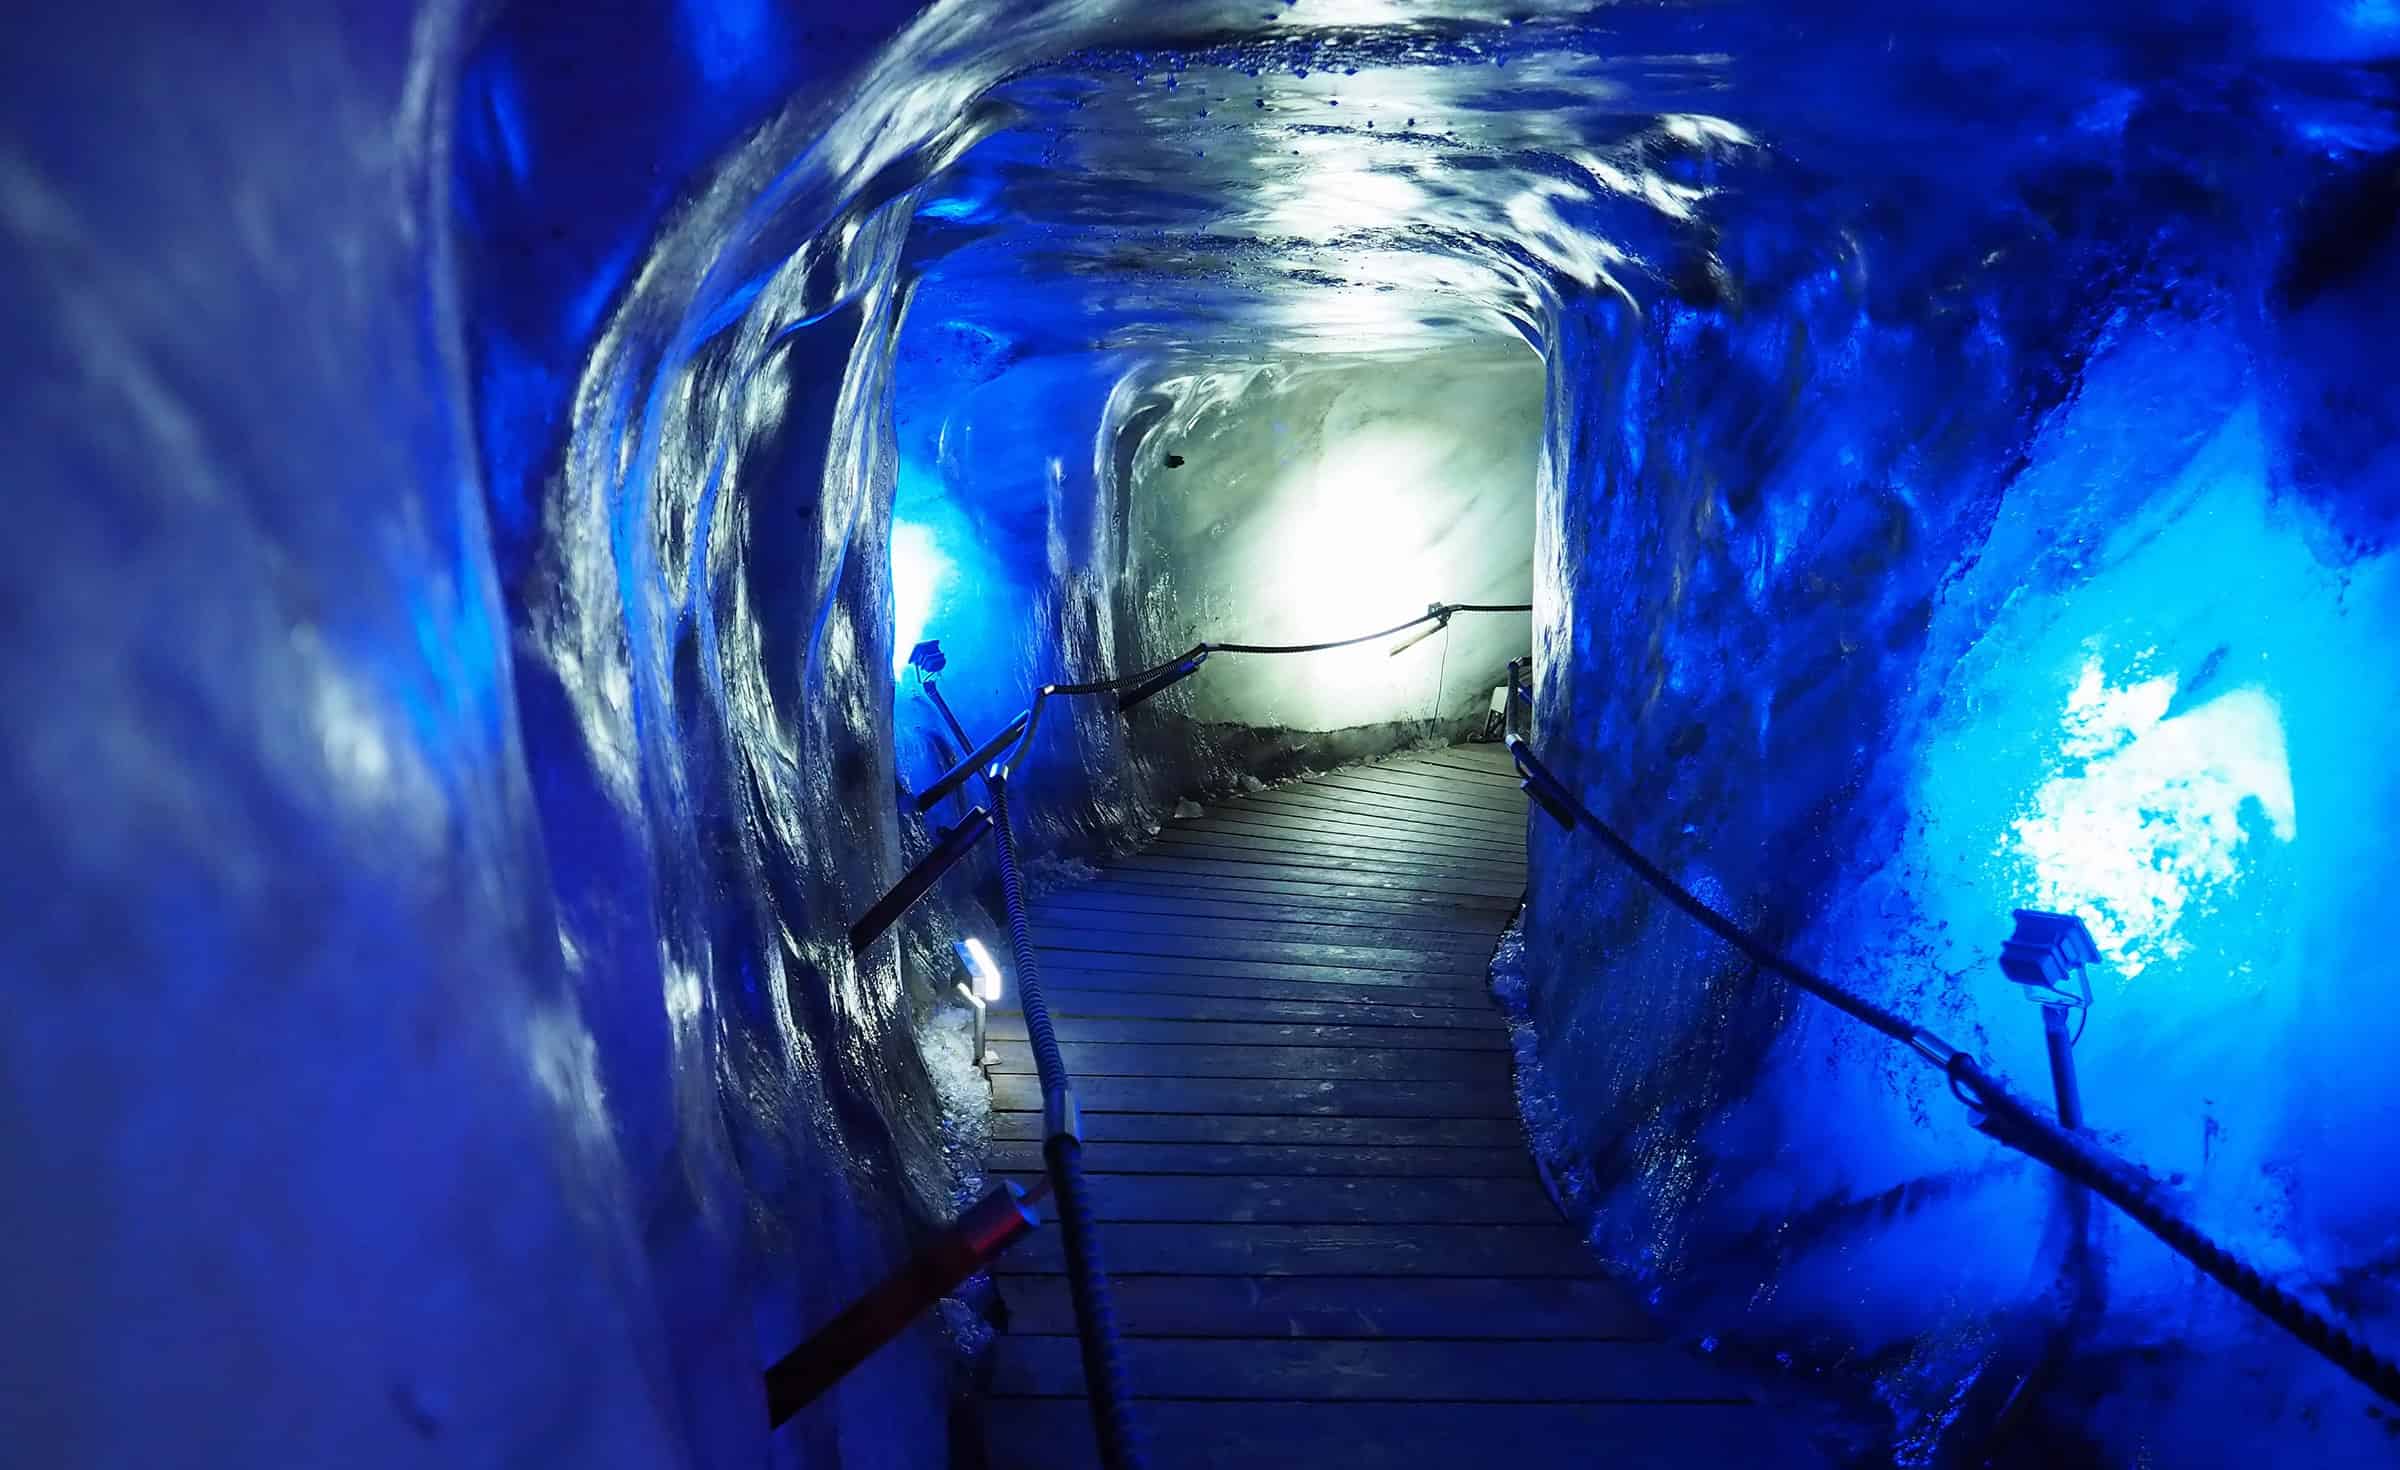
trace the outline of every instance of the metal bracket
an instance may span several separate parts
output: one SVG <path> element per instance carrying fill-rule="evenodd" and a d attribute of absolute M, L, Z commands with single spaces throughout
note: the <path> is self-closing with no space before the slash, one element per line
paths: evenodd
<path fill-rule="evenodd" d="M 1529 744 L 1520 736 L 1511 731 L 1506 738 L 1507 749 L 1520 773 L 1520 787 L 1564 829 L 1572 830 L 1576 825 L 1576 803 L 1563 785 L 1533 754 Z"/>
<path fill-rule="evenodd" d="M 1044 1093 L 1045 1142 L 1063 1136 L 1082 1142 L 1079 1107 L 1071 1087 L 1063 1086 Z"/>

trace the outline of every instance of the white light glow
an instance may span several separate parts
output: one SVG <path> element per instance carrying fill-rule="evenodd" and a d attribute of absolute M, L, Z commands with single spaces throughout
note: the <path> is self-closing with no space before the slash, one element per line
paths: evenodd
<path fill-rule="evenodd" d="M 2241 875 L 2238 852 L 2250 834 L 2242 815 L 2253 801 L 2275 839 L 2288 843 L 2297 836 L 2295 802 L 2280 709 L 2272 697 L 2256 686 L 2236 689 L 2169 717 L 2179 678 L 2171 674 L 2112 687 L 2098 657 L 2091 657 L 2068 699 L 2056 771 L 2012 825 L 2010 839 L 2036 868 L 2036 906 L 2083 915 L 2101 949 L 2128 980 L 2155 961 L 2179 959 L 2189 947 L 2176 928 L 2188 911 L 2206 912 Z"/>
<path fill-rule="evenodd" d="M 975 995 L 987 1004 L 999 1001 L 1002 995 L 1002 974 L 988 950 L 978 938 L 968 937 L 957 942 L 955 948 L 972 981 Z"/>

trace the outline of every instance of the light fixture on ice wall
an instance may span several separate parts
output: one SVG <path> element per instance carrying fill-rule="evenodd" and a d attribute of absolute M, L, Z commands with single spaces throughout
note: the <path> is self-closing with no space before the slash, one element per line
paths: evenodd
<path fill-rule="evenodd" d="M 2092 999 L 2084 968 L 2100 959 L 2099 951 L 2085 923 L 2076 915 L 2026 909 L 2014 910 L 2015 930 L 2003 946 L 1999 963 L 2006 977 L 2024 987 L 2028 998 L 2046 1004 L 2089 1006 Z"/>
<path fill-rule="evenodd" d="M 2072 1131 L 2082 1127 L 2082 1109 L 2072 1050 L 2081 1033 L 2081 1023 L 2071 1038 L 2066 1027 L 2069 1011 L 2081 1011 L 2087 1020 L 2093 999 L 2086 967 L 2101 960 L 2101 953 L 2083 920 L 2077 915 L 2019 908 L 2013 912 L 2014 932 L 2002 945 L 1999 963 L 2004 974 L 2042 1007 L 2058 1117 L 2062 1126 Z"/>

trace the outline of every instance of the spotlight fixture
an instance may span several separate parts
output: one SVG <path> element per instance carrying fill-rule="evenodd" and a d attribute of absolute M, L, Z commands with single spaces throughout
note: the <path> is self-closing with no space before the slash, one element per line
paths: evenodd
<path fill-rule="evenodd" d="M 987 1003 L 1000 1001 L 1002 995 L 1002 973 L 988 950 L 979 938 L 969 937 L 955 942 L 954 948 L 980 999 Z"/>
<path fill-rule="evenodd" d="M 1002 997 L 1002 977 L 1000 969 L 981 940 L 972 936 L 954 941 L 954 950 L 967 977 L 956 988 L 969 1005 L 973 1018 L 973 1048 L 976 1066 L 987 1068 L 999 1059 L 988 1045 L 988 1006 Z"/>
<path fill-rule="evenodd" d="M 926 640 L 916 644 L 911 651 L 907 666 L 916 672 L 920 689 L 928 696 L 961 749 L 971 743 L 962 725 L 942 694 L 936 677 L 947 667 L 947 659 L 937 640 Z M 920 810 L 928 809 L 931 802 L 920 804 Z"/>
<path fill-rule="evenodd" d="M 2079 1087 L 2073 1061 L 2073 1048 L 2081 1033 L 2081 1020 L 2071 1037 L 2066 1026 L 2069 1010 L 2083 1012 L 2086 1021 L 2093 998 L 2086 968 L 2102 957 L 2088 929 L 2078 916 L 2037 910 L 2014 910 L 2015 930 L 2002 947 L 1999 962 L 2004 974 L 2043 1008 L 2044 1027 L 2059 1123 L 2071 1131 L 2084 1126 Z"/>
<path fill-rule="evenodd" d="M 2028 998 L 2046 1005 L 2088 1009 L 2093 999 L 2084 968 L 2100 959 L 2096 943 L 2078 916 L 2028 909 L 2014 910 L 2015 931 L 2003 945 L 1999 961 L 2005 976 L 2025 988 Z M 2070 978 L 2078 988 L 2067 989 Z"/>

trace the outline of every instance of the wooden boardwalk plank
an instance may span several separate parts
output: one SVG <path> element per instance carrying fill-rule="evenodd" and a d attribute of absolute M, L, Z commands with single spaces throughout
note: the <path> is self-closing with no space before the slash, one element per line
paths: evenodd
<path fill-rule="evenodd" d="M 1049 985 L 1084 993 L 1111 992 L 1122 995 L 1174 995 L 1260 1000 L 1461 1009 L 1490 1016 L 1490 1000 L 1482 987 L 1459 984 L 1398 986 L 1348 983 L 1342 980 L 1300 980 L 1250 973 L 1254 966 L 1227 967 L 1240 972 L 1214 975 L 1153 972 L 1128 958 L 1101 965 L 1076 965 L 1066 952 L 1054 952 L 1041 962 Z"/>
<path fill-rule="evenodd" d="M 1482 998 L 1485 986 L 1481 971 L 1460 969 L 1455 961 L 1427 957 L 1416 966 L 1404 969 L 1257 959 L 1241 959 L 1165 954 L 1128 954 L 1048 947 L 1046 943 L 1036 951 L 1045 976 L 1051 971 L 1100 971 L 1132 977 L 1158 988 L 1176 988 L 1169 982 L 1185 977 L 1221 979 L 1242 978 L 1289 981 L 1328 987 L 1407 987 L 1428 990 L 1462 990 Z"/>
<path fill-rule="evenodd" d="M 1453 780 L 1461 780 L 1496 789 L 1521 792 L 1520 778 L 1512 762 L 1504 759 L 1497 765 L 1457 760 L 1438 753 L 1378 763 L 1377 768 L 1434 775 Z"/>
<path fill-rule="evenodd" d="M 1304 894 L 1311 891 L 1360 893 L 1397 892 L 1435 896 L 1470 907 L 1470 900 L 1505 900 L 1496 906 L 1506 909 L 1523 893 L 1523 879 L 1496 875 L 1448 876 L 1432 879 L 1384 870 L 1363 871 L 1355 866 L 1324 868 L 1298 863 L 1181 855 L 1156 847 L 1119 861 L 1117 870 L 1127 875 L 1168 874 L 1191 882 L 1198 889 L 1212 886 L 1208 880 L 1235 880 L 1252 885 L 1293 885 Z"/>
<path fill-rule="evenodd" d="M 1091 1152 L 1106 1142 L 1197 1143 L 1216 1145 L 1362 1145 L 1382 1147 L 1429 1145 L 1490 1150 L 1520 1159 L 1526 1147 L 1521 1125 L 1516 1119 L 1467 1116 L 1404 1119 L 1379 1116 L 1198 1115 L 1175 1113 L 1084 1113 L 1082 1133 Z M 1012 1089 L 1019 1103 L 995 1114 L 992 1127 L 995 1141 L 1037 1141 L 1042 1135 L 1042 1117 L 1035 1088 Z"/>
<path fill-rule="evenodd" d="M 1171 830 L 1161 833 L 1148 852 L 1157 856 L 1215 863 L 1242 863 L 1288 868 L 1309 868 L 1354 875 L 1363 863 L 1388 878 L 1409 880 L 1411 886 L 1441 888 L 1454 878 L 1469 884 L 1502 883 L 1521 889 L 1526 871 L 1523 864 L 1473 857 L 1443 858 L 1428 856 L 1371 858 L 1349 853 L 1326 850 L 1315 844 L 1246 841 L 1217 834 Z"/>
<path fill-rule="evenodd" d="M 1491 950 L 1526 886 L 1527 805 L 1504 750 L 1477 747 L 1419 752 L 1249 794 L 1174 823 L 1095 880 L 1044 893 L 1032 913 L 1042 980 L 1080 1104 L 1085 1163 L 1150 1463 L 1168 1470 L 1235 1465 L 1409 1466 L 1504 1457 L 1512 1468 L 1817 1465 L 1707 1364 L 1666 1343 L 1558 1213 L 1528 1155 L 1515 1103 L 1511 1036 L 1486 992 Z M 991 1466 L 1096 1464 L 1059 1231 L 1043 1228 L 994 1264 L 1007 1326 L 988 1361 L 985 1438 Z M 1042 1170 L 1043 1111 L 1022 1015 L 994 1011 L 990 1171 L 1029 1182 Z"/>
<path fill-rule="evenodd" d="M 1448 839 L 1417 833 L 1400 833 L 1375 825 L 1358 826 L 1319 818 L 1304 819 L 1254 808 L 1221 808 L 1201 818 L 1178 820 L 1167 830 L 1250 838 L 1271 842 L 1304 839 L 1323 849 L 1348 848 L 1367 854 L 1403 845 L 1430 856 L 1506 862 L 1522 867 L 1527 859 L 1524 843 L 1465 837 Z"/>
<path fill-rule="evenodd" d="M 1369 927 L 1395 933 L 1478 934 L 1488 943 L 1494 926 L 1490 910 L 1412 902 L 1309 902 L 1270 895 L 1196 892 L 1187 887 L 1166 887 L 1114 878 L 1061 890 L 1035 902 L 1036 913 L 1049 905 L 1079 910 L 1102 909 L 1129 914 L 1177 913 L 1197 918 L 1266 923 L 1302 923 L 1351 928 Z"/>
<path fill-rule="evenodd" d="M 1395 1082 L 1459 1082 L 1506 1088 L 1511 1058 L 1505 1053 L 1489 1051 L 1279 1045 L 1084 1042 L 1061 1040 L 1060 1051 L 1071 1076 L 1077 1079 L 1108 1077 L 1151 1077 L 1167 1079 L 1332 1080 Z M 995 1040 L 993 1075 L 1032 1075 L 1034 1067 L 1027 1041 Z"/>
<path fill-rule="evenodd" d="M 1398 831 L 1378 826 L 1358 827 L 1319 815 L 1306 817 L 1254 808 L 1225 810 L 1200 819 L 1176 822 L 1167 830 L 1220 839 L 1243 839 L 1267 844 L 1301 841 L 1320 851 L 1350 850 L 1359 852 L 1357 862 L 1368 863 L 1380 860 L 1365 854 L 1398 850 L 1417 853 L 1431 861 L 1491 864 L 1523 871 L 1529 858 L 1521 833 L 1513 840 L 1463 835 L 1440 837 L 1417 831 Z"/>
<path fill-rule="evenodd" d="M 1293 1337 L 1331 1339 L 1383 1337 L 1642 1340 L 1653 1336 L 1650 1324 L 1613 1282 L 1503 1278 L 1287 1277 L 1163 1277 L 1119 1274 L 1113 1280 L 1120 1326 L 1129 1335 L 1201 1338 Z M 1012 1331 L 1071 1334 L 1075 1326 L 1064 1277 L 1034 1276 L 1013 1280 L 1008 1292 Z"/>
<path fill-rule="evenodd" d="M 1364 1027 L 1382 1026 L 1429 1027 L 1504 1035 L 1501 1021 L 1485 1007 L 1462 1001 L 1453 1005 L 1418 1004 L 1415 991 L 1386 995 L 1339 987 L 1340 999 L 1254 997 L 1068 986 L 1068 981 L 1092 981 L 1105 977 L 1064 971 L 1053 973 L 1045 992 L 1054 1018 L 1128 1018 L 1273 1024 L 1298 1023 Z M 992 1026 L 1022 1026 L 1021 1015 L 994 1012 Z"/>
<path fill-rule="evenodd" d="M 1453 1147 L 1438 1145 L 1148 1143 L 1086 1140 L 1085 1157 L 1089 1169 L 1118 1174 L 1227 1174 L 1247 1176 L 1534 1179 L 1531 1162 L 1518 1151 L 1503 1147 Z M 1037 1141 L 996 1142 L 986 1156 L 986 1166 L 995 1173 L 1027 1173 L 1045 1167 Z"/>
<path fill-rule="evenodd" d="M 1180 1399 L 1312 1402 L 1371 1401 L 1498 1403 L 1741 1403 L 1722 1379 L 1695 1361 L 1649 1344 L 1594 1340 L 1253 1339 L 1233 1347 L 1217 1342 L 1158 1337 L 1126 1343 L 1128 1378 Z M 992 1388 L 995 1393 L 1038 1397 L 1081 1396 L 1083 1383 L 1077 1340 L 1071 1336 L 1012 1335 L 999 1345 Z"/>
<path fill-rule="evenodd" d="M 1044 931 L 1040 939 L 1045 950 L 1210 960 L 1261 961 L 1315 967 L 1371 969 L 1410 974 L 1441 974 L 1480 980 L 1488 971 L 1488 956 L 1406 947 L 1336 944 L 1226 934 L 1204 935 L 1146 933 L 1140 930 L 1078 926 L 1055 926 Z"/>
<path fill-rule="evenodd" d="M 1498 776 L 1514 782 L 1517 775 L 1515 764 L 1503 741 L 1457 745 L 1409 752 L 1394 758 L 1391 763 L 1425 766 L 1448 766 L 1474 773 Z"/>
<path fill-rule="evenodd" d="M 1524 833 L 1524 820 L 1508 821 L 1496 814 L 1468 813 L 1431 809 L 1374 793 L 1345 790 L 1323 790 L 1312 788 L 1280 788 L 1248 796 L 1225 808 L 1231 812 L 1261 811 L 1322 820 L 1371 822 L 1394 833 L 1419 832 L 1432 837 L 1463 838 L 1490 845 L 1522 844 Z"/>
<path fill-rule="evenodd" d="M 1262 809 L 1319 814 L 1329 819 L 1369 822 L 1389 828 L 1424 831 L 1437 836 L 1443 832 L 1462 833 L 1485 841 L 1508 842 L 1508 824 L 1485 814 L 1462 814 L 1415 804 L 1403 798 L 1329 785 L 1324 778 L 1248 793 L 1223 804 L 1225 811 Z"/>
<path fill-rule="evenodd" d="M 1160 844 L 1203 844 L 1226 849 L 1307 855 L 1316 860 L 1352 866 L 1363 864 L 1406 870 L 1478 872 L 1495 868 L 1512 869 L 1521 875 L 1527 862 L 1523 852 L 1498 844 L 1477 843 L 1442 849 L 1410 835 L 1378 839 L 1361 834 L 1337 834 L 1318 827 L 1267 828 L 1238 825 L 1214 818 L 1172 823 L 1158 834 Z"/>
<path fill-rule="evenodd" d="M 1423 1470 L 1432 1465 L 1507 1466 L 1514 1470 L 1810 1470 L 1828 1463 L 1758 1407 L 1701 1402 L 1663 1405 L 1615 1404 L 1306 1403 L 1161 1400 L 1143 1405 L 1141 1426 L 1152 1470 L 1224 1470 L 1228 1467 L 1338 1467 L 1342 1470 Z M 1078 1399 L 1008 1398 L 993 1401 L 988 1433 L 991 1470 L 1080 1470 L 1099 1464 L 1085 1405 Z"/>
<path fill-rule="evenodd" d="M 1534 1178 L 1335 1177 L 1121 1174 L 1106 1171 L 1106 1160 L 1088 1161 L 1099 1219 L 1111 1221 L 1318 1224 L 1555 1224 L 1559 1218 L 1555 1207 Z"/>
<path fill-rule="evenodd" d="M 1493 944 L 1488 925 L 1406 929 L 1370 922 L 1345 924 L 1180 911 L 1172 900 L 1162 900 L 1162 910 L 1148 912 L 1060 899 L 1034 905 L 1031 919 L 1046 943 L 1058 944 L 1067 933 L 1165 935 L 1209 938 L 1230 936 L 1284 942 L 1362 945 L 1385 948 L 1398 947 L 1431 954 L 1466 955 L 1480 963 L 1488 959 Z"/>
<path fill-rule="evenodd" d="M 1266 1047 L 1342 1047 L 1508 1052 L 1506 1035 L 1496 1029 L 1424 1026 L 1202 1020 L 1182 1017 L 1160 1019 L 1064 1015 L 1053 1000 L 1054 1027 L 1062 1043 L 1113 1043 Z M 992 1016 L 989 1035 L 996 1041 L 1025 1041 L 1027 1034 L 1022 1015 L 1013 1013 Z"/>
<path fill-rule="evenodd" d="M 1517 1120 L 1513 1095 L 1506 1081 L 1321 1080 L 1317 1079 L 1198 1078 L 1150 1075 L 1078 1077 L 1074 1086 L 1083 1113 L 1197 1114 L 1222 1119 L 1238 1116 L 1318 1117 L 1360 1120 L 1387 1118 Z M 1002 1072 L 991 1077 L 996 1109 L 1039 1111 L 1041 1091 L 1032 1076 Z"/>
<path fill-rule="evenodd" d="M 1520 897 L 1433 890 L 1389 884 L 1331 883 L 1253 870 L 1245 875 L 1210 872 L 1169 861 L 1134 867 L 1131 860 L 1111 873 L 1110 886 L 1131 891 L 1259 901 L 1287 905 L 1321 903 L 1329 907 L 1385 906 L 1403 910 L 1479 913 L 1486 916 L 1498 930 L 1501 918 L 1514 910 Z"/>
<path fill-rule="evenodd" d="M 1107 1228 L 1104 1256 L 1112 1273 L 1263 1276 L 1358 1275 L 1600 1279 L 1597 1263 L 1573 1232 L 1560 1225 L 1343 1224 L 1123 1223 Z M 1055 1274 L 1064 1270 L 1060 1232 L 1043 1228 L 1018 1243 L 995 1265 L 995 1276 Z"/>
<path fill-rule="evenodd" d="M 1332 789 L 1387 793 L 1394 797 L 1440 809 L 1465 811 L 1481 818 L 1494 815 L 1512 822 L 1522 822 L 1530 798 L 1516 790 L 1487 788 L 1467 781 L 1447 780 L 1431 774 L 1396 767 L 1364 766 L 1351 768 L 1326 778 L 1325 784 Z"/>

